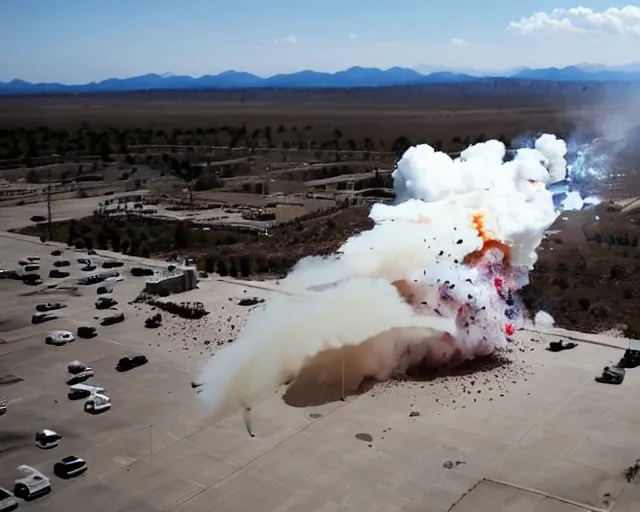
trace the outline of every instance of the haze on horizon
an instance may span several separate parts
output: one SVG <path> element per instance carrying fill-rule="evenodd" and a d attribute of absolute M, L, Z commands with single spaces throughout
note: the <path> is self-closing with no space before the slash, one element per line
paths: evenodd
<path fill-rule="evenodd" d="M 496 71 L 521 67 L 558 67 L 588 62 L 619 66 L 638 59 L 637 49 L 640 44 L 640 7 L 599 0 L 564 5 L 558 0 L 537 0 L 525 3 L 493 0 L 490 10 L 485 3 L 469 0 L 440 4 L 436 11 L 421 0 L 405 0 L 401 9 L 383 0 L 352 0 L 348 3 L 332 0 L 306 5 L 288 0 L 266 5 L 258 0 L 221 4 L 207 0 L 187 0 L 179 3 L 166 0 L 129 2 L 114 0 L 99 4 L 78 0 L 3 0 L 0 4 L 0 60 L 0 82 L 18 78 L 33 82 L 84 83 L 114 77 L 127 77 L 151 73 L 169 73 L 199 76 L 233 69 L 265 76 L 308 69 L 333 72 L 355 66 L 387 68 L 397 66 L 416 68 L 422 63 L 434 68 Z"/>

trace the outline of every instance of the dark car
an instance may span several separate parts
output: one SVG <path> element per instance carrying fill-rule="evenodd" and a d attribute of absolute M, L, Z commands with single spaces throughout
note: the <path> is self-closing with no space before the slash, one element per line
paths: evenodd
<path fill-rule="evenodd" d="M 138 267 L 135 267 L 131 268 L 131 274 L 135 277 L 149 276 L 153 276 L 154 274 L 154 270 L 149 268 Z"/>
<path fill-rule="evenodd" d="M 80 400 L 86 398 L 87 398 L 93 393 L 87 389 L 75 388 L 71 388 L 68 393 L 68 396 L 67 394 L 69 400 Z"/>
<path fill-rule="evenodd" d="M 148 328 L 155 328 L 159 327 L 162 321 L 162 317 L 160 313 L 158 313 L 153 316 L 149 317 L 145 320 L 145 326 Z"/>
<path fill-rule="evenodd" d="M 101 295 L 104 294 L 109 294 L 113 292 L 113 287 L 111 286 L 104 285 L 97 288 L 97 294 Z"/>
<path fill-rule="evenodd" d="M 97 335 L 96 328 L 92 326 L 79 326 L 77 330 L 77 334 L 79 338 L 89 339 L 94 337 Z"/>
<path fill-rule="evenodd" d="M 81 279 L 79 279 L 78 284 L 83 285 L 91 285 L 99 283 L 105 280 L 106 278 L 107 277 L 99 274 L 94 274 L 96 275 L 91 275 Z"/>
<path fill-rule="evenodd" d="M 81 271 L 86 272 L 90 272 L 96 270 L 97 266 L 98 265 L 93 264 L 89 264 L 81 268 Z"/>
<path fill-rule="evenodd" d="M 58 260 L 53 263 L 54 267 L 58 267 L 57 268 L 61 267 L 65 267 L 70 266 L 70 262 L 67 260 Z"/>
<path fill-rule="evenodd" d="M 107 309 L 118 304 L 116 300 L 111 297 L 106 297 L 102 296 L 104 297 L 99 297 L 97 301 L 95 303 L 95 308 L 99 310 L 106 309 Z"/>
<path fill-rule="evenodd" d="M 123 322 L 125 318 L 124 313 L 120 313 L 116 314 L 105 317 L 101 319 L 100 324 L 104 326 L 112 325 L 118 323 Z"/>
<path fill-rule="evenodd" d="M 123 266 L 123 262 L 119 261 L 104 261 L 102 264 L 102 268 L 109 269 L 113 268 L 122 267 Z"/>
<path fill-rule="evenodd" d="M 55 303 L 48 302 L 46 303 L 40 303 L 36 305 L 36 311 L 40 312 L 44 312 L 51 311 L 59 309 L 66 308 L 67 306 L 66 304 L 54 302 Z"/>
<path fill-rule="evenodd" d="M 120 372 L 125 372 L 130 370 L 136 367 L 141 366 L 147 363 L 148 361 L 147 357 L 143 355 L 137 355 L 135 356 L 130 356 L 121 358 L 118 362 L 116 366 L 116 370 Z"/>
<path fill-rule="evenodd" d="M 62 271 L 56 268 L 53 269 L 49 271 L 49 278 L 65 278 L 70 276 L 70 272 Z"/>
<path fill-rule="evenodd" d="M 65 479 L 73 478 L 82 474 L 87 471 L 88 467 L 84 460 L 76 456 L 67 456 L 60 461 L 55 463 L 53 469 L 54 474 L 60 478 Z"/>

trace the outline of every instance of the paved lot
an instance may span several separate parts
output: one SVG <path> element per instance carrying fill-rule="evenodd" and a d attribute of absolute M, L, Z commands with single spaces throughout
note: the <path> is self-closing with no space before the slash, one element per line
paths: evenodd
<path fill-rule="evenodd" d="M 92 215 L 99 205 L 103 201 L 133 194 L 147 194 L 148 190 L 136 190 L 134 191 L 114 194 L 107 196 L 102 195 L 83 198 L 61 199 L 53 198 L 52 203 L 52 220 L 55 222 L 74 218 L 76 219 Z M 33 224 L 30 219 L 35 215 L 47 216 L 47 204 L 45 196 L 41 202 L 32 203 L 21 206 L 13 206 L 0 208 L 0 230 L 6 230 L 23 227 Z"/>
<path fill-rule="evenodd" d="M 640 456 L 639 369 L 629 371 L 622 386 L 605 386 L 592 380 L 602 367 L 621 356 L 624 341 L 592 337 L 572 351 L 553 354 L 543 349 L 552 336 L 520 331 L 511 366 L 446 379 L 378 386 L 366 394 L 315 407 L 297 408 L 286 406 L 279 393 L 255 407 L 251 415 L 256 438 L 249 438 L 239 414 L 214 424 L 196 401 L 189 384 L 199 363 L 185 351 L 158 348 L 134 307 L 126 304 L 141 289 L 143 281 L 129 278 L 116 285 L 115 295 L 127 316 L 125 323 L 99 328 L 99 336 L 57 348 L 43 344 L 48 330 L 74 328 L 103 314 L 94 310 L 95 286 L 81 288 L 82 296 L 67 292 L 24 295 L 35 289 L 13 281 L 0 280 L 0 376 L 15 375 L 23 381 L 0 387 L 0 396 L 9 399 L 9 412 L 0 418 L 0 486 L 11 488 L 17 464 L 30 464 L 44 471 L 52 480 L 53 494 L 20 507 L 32 511 L 85 510 L 112 512 L 199 511 L 321 512 L 447 512 L 582 512 L 586 510 L 640 511 L 640 485 L 627 483 L 621 473 Z M 94 366 L 97 382 L 108 390 L 114 408 L 98 417 L 82 412 L 82 403 L 66 399 L 66 364 L 75 358 Z M 52 264 L 51 247 L 22 241 L 17 237 L 0 237 L 0 267 L 13 266 L 22 255 L 41 254 L 44 268 Z M 90 468 L 86 474 L 67 483 L 51 475 L 53 462 L 71 453 L 86 458 Z M 36 302 L 63 301 L 70 306 L 61 311 L 62 319 L 32 327 L 29 320 Z M 49 427 L 64 435 L 60 447 L 43 452 L 33 445 L 34 431 Z M 119 357 L 141 351 L 148 355 L 150 364 L 120 375 L 113 368 Z M 234 283 L 214 282 L 209 301 L 224 301 Z M 195 293 L 202 298 L 205 288 Z"/>

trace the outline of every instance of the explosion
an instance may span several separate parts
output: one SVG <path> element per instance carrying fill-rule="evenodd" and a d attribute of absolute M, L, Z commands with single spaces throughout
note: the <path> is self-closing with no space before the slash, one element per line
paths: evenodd
<path fill-rule="evenodd" d="M 337 384 L 345 391 L 356 391 L 366 379 L 383 381 L 412 369 L 456 364 L 506 348 L 522 317 L 515 292 L 528 283 L 528 274 L 537 259 L 536 251 L 545 233 L 559 215 L 547 186 L 567 179 L 566 143 L 547 133 L 536 140 L 534 148 L 519 149 L 511 161 L 505 162 L 506 147 L 496 139 L 471 146 L 455 160 L 425 144 L 407 149 L 393 174 L 396 201 L 395 205 L 375 204 L 369 213 L 375 227 L 348 239 L 334 256 L 304 258 L 280 284 L 288 293 L 272 298 L 264 308 L 254 311 L 234 344 L 220 351 L 206 363 L 194 384 L 200 399 L 220 415 L 244 408 L 284 384 L 294 385 L 301 379 L 311 380 L 318 385 Z"/>

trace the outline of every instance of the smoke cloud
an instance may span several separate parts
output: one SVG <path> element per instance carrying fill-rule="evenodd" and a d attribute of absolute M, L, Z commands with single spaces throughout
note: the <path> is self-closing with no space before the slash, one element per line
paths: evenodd
<path fill-rule="evenodd" d="M 216 413 L 222 415 L 250 405 L 283 384 L 292 384 L 311 372 L 317 384 L 335 384 L 347 391 L 355 391 L 367 379 L 383 381 L 417 367 L 440 367 L 491 354 L 507 347 L 513 334 L 523 320 L 514 292 L 528 283 L 528 274 L 537 259 L 536 251 L 545 233 L 558 216 L 552 192 L 546 187 L 567 180 L 566 143 L 548 133 L 536 139 L 534 147 L 520 149 L 505 163 L 506 147 L 496 139 L 469 147 L 455 160 L 425 144 L 409 148 L 400 160 L 392 176 L 397 197 L 395 205 L 375 204 L 369 212 L 375 227 L 348 239 L 336 254 L 328 258 L 304 258 L 279 285 L 289 293 L 272 298 L 263 309 L 254 311 L 235 343 L 224 348 L 207 362 L 196 380 L 198 397 Z"/>

